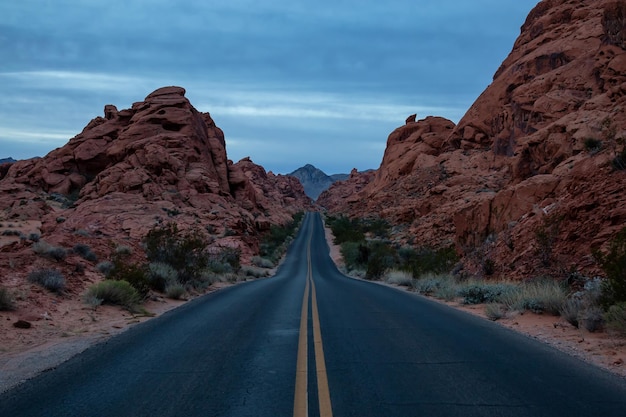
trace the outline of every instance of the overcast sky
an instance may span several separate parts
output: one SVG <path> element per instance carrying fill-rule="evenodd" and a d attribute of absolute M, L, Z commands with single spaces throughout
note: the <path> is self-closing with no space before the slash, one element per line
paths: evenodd
<path fill-rule="evenodd" d="M 225 131 L 228 157 L 236 161 L 246 156 L 276 173 L 288 173 L 309 162 L 329 174 L 379 167 L 389 133 L 414 112 L 421 118 L 431 115 L 443 116 L 457 122 L 490 81 L 500 64 L 509 53 L 525 19 L 538 0 L 319 0 L 315 1 L 285 0 L 188 0 L 181 2 L 170 0 L 21 0 L 0 2 L 0 157 L 29 158 L 46 154 L 80 132 L 92 118 L 103 115 L 104 104 L 113 104 L 123 110 L 161 86 L 176 85 L 184 87 L 192 104 L 200 111 L 210 112 L 217 125 Z"/>

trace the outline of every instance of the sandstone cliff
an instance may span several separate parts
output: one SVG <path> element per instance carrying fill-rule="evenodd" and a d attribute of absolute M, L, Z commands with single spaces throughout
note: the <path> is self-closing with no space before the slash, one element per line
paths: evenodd
<path fill-rule="evenodd" d="M 40 158 L 15 162 L 0 171 L 0 211 L 5 222 L 34 221 L 42 222 L 38 232 L 47 242 L 71 248 L 75 242 L 84 240 L 103 257 L 110 253 L 112 245 L 123 244 L 135 247 L 139 253 L 139 240 L 156 224 L 173 221 L 183 228 L 198 228 L 210 234 L 215 245 L 240 248 L 245 261 L 257 252 L 259 235 L 273 224 L 281 224 L 289 221 L 295 212 L 309 208 L 310 202 L 298 181 L 291 177 L 269 174 L 248 159 L 235 163 L 227 159 L 224 135 L 208 113 L 198 112 L 185 97 L 185 90 L 178 87 L 165 87 L 152 93 L 129 109 L 119 111 L 115 106 L 106 105 L 103 117 L 94 118 L 84 130 L 65 145 Z M 1 247 L 0 269 L 20 266 L 27 268 L 32 260 L 28 240 Z"/>
<path fill-rule="evenodd" d="M 399 226 L 401 242 L 436 246 L 455 245 L 468 269 L 479 273 L 479 265 L 486 259 L 494 261 L 498 275 L 525 277 L 574 269 L 595 272 L 597 268 L 591 255 L 592 248 L 601 247 L 626 224 L 626 206 L 623 202 L 626 174 L 621 159 L 626 133 L 626 2 L 611 0 L 575 2 L 562 0 L 546 0 L 539 3 L 530 13 L 510 54 L 495 74 L 493 82 L 481 95 L 457 125 L 441 118 L 431 117 L 416 122 L 411 118 L 389 136 L 383 160 L 374 178 L 358 192 L 346 197 L 344 189 L 332 188 L 318 200 L 331 211 L 348 213 L 353 216 L 382 216 Z"/>

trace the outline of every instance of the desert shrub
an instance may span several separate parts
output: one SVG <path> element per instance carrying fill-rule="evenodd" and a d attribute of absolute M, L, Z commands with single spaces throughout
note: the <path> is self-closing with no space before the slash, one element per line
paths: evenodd
<path fill-rule="evenodd" d="M 113 268 L 107 275 L 107 279 L 117 281 L 124 281 L 128 283 L 137 291 L 140 296 L 145 298 L 148 294 L 150 289 L 150 283 L 148 279 L 148 274 L 145 266 L 127 262 L 123 256 L 113 256 Z"/>
<path fill-rule="evenodd" d="M 41 240 L 33 244 L 32 248 L 34 252 L 40 255 L 59 261 L 63 260 L 67 255 L 67 251 L 65 248 L 53 246 L 44 241 Z"/>
<path fill-rule="evenodd" d="M 15 309 L 15 305 L 13 301 L 12 296 L 9 291 L 5 288 L 4 287 L 0 287 L 0 311 L 10 311 L 14 309 Z"/>
<path fill-rule="evenodd" d="M 604 317 L 605 322 L 608 329 L 616 332 L 622 335 L 626 335 L 626 303 L 624 302 L 610 306 Z"/>
<path fill-rule="evenodd" d="M 348 270 L 359 269 L 363 269 L 367 263 L 367 259 L 369 254 L 369 251 L 365 242 L 343 242 L 340 247 L 340 252 L 343 258 L 345 264 Z"/>
<path fill-rule="evenodd" d="M 37 233 L 33 233 L 35 232 L 28 234 L 28 239 L 34 242 L 38 242 L 40 239 L 40 235 Z"/>
<path fill-rule="evenodd" d="M 602 288 L 601 305 L 606 309 L 615 304 L 626 302 L 626 228 L 623 228 L 612 240 L 609 246 L 609 250 L 607 254 L 603 254 L 598 251 L 594 251 L 594 256 L 598 259 L 600 264 L 606 275 L 606 279 Z"/>
<path fill-rule="evenodd" d="M 2 232 L 3 237 L 4 236 L 20 236 L 20 231 L 16 230 L 7 229 Z"/>
<path fill-rule="evenodd" d="M 573 325 L 574 327 L 579 328 L 580 323 L 579 318 L 583 309 L 583 303 L 581 299 L 575 298 L 568 298 L 563 304 L 559 312 L 562 317 L 569 323 Z"/>
<path fill-rule="evenodd" d="M 385 219 L 379 218 L 368 218 L 370 219 L 360 220 L 360 226 L 361 230 L 365 233 L 369 233 L 373 238 L 384 239 L 388 238 L 390 234 L 391 229 L 391 225 Z"/>
<path fill-rule="evenodd" d="M 115 249 L 115 254 L 120 255 L 131 255 L 132 253 L 132 248 L 126 245 L 117 245 Z"/>
<path fill-rule="evenodd" d="M 291 221 L 284 225 L 271 225 L 269 232 L 264 235 L 260 243 L 260 256 L 269 260 L 273 265 L 268 267 L 270 268 L 277 264 L 284 253 L 288 245 L 295 234 L 302 220 L 304 213 L 302 212 L 298 212 L 293 217 Z"/>
<path fill-rule="evenodd" d="M 96 266 L 96 270 L 97 270 L 102 273 L 106 276 L 113 270 L 114 266 L 113 262 L 109 261 L 101 261 L 103 262 L 99 262 Z"/>
<path fill-rule="evenodd" d="M 505 283 L 491 283 L 475 282 L 473 283 L 469 283 L 461 287 L 458 293 L 463 299 L 463 304 L 472 304 L 495 303 L 502 302 L 503 298 L 516 290 L 516 285 Z"/>
<path fill-rule="evenodd" d="M 602 330 L 604 323 L 604 312 L 602 308 L 598 306 L 594 306 L 588 308 L 581 313 L 579 320 L 580 324 L 582 324 L 584 328 L 590 332 L 596 332 Z"/>
<path fill-rule="evenodd" d="M 536 313 L 546 313 L 558 316 L 560 313 L 567 298 L 566 292 L 561 284 L 553 280 L 546 279 L 520 284 L 517 289 L 506 294 L 501 299 L 507 306 L 511 310 L 523 311 L 527 310 Z"/>
<path fill-rule="evenodd" d="M 405 271 L 392 270 L 387 273 L 385 277 L 385 281 L 390 284 L 393 284 L 403 286 L 411 287 L 412 285 L 413 278 L 411 274 Z"/>
<path fill-rule="evenodd" d="M 270 259 L 264 258 L 260 256 L 254 256 L 252 259 L 252 264 L 258 267 L 263 268 L 273 268 L 274 264 Z"/>
<path fill-rule="evenodd" d="M 380 279 L 388 269 L 394 266 L 395 262 L 395 251 L 386 243 L 382 241 L 370 241 L 368 244 L 368 250 L 366 276 L 367 279 Z"/>
<path fill-rule="evenodd" d="M 553 248 L 560 231 L 560 225 L 564 217 L 554 214 L 552 214 L 543 218 L 542 222 L 534 231 L 536 244 L 535 253 L 539 258 L 543 266 L 550 266 L 553 254 Z"/>
<path fill-rule="evenodd" d="M 135 288 L 129 283 L 125 281 L 105 280 L 89 287 L 85 295 L 85 300 L 90 300 L 92 304 L 94 300 L 99 300 L 103 303 L 123 306 L 129 309 L 133 309 L 140 301 L 141 297 Z"/>
<path fill-rule="evenodd" d="M 256 278 L 260 278 L 268 276 L 268 272 L 266 269 L 258 267 L 252 266 L 244 266 L 241 268 L 241 272 L 244 276 L 248 276 Z"/>
<path fill-rule="evenodd" d="M 96 262 L 97 260 L 97 256 L 91 249 L 88 245 L 82 244 L 77 244 L 73 247 L 73 251 L 84 259 L 91 262 Z"/>
<path fill-rule="evenodd" d="M 153 262 L 148 265 L 147 279 L 149 287 L 156 291 L 165 292 L 168 287 L 178 283 L 178 273 L 171 265 L 160 262 Z"/>
<path fill-rule="evenodd" d="M 489 320 L 496 321 L 502 318 L 506 315 L 506 308 L 502 304 L 496 303 L 490 303 L 485 306 L 485 312 L 486 316 Z"/>
<path fill-rule="evenodd" d="M 338 217 L 327 217 L 326 222 L 331 229 L 334 237 L 334 243 L 340 245 L 345 242 L 360 242 L 365 240 L 365 233 L 359 219 L 351 219 L 345 216 L 340 216 Z"/>
<path fill-rule="evenodd" d="M 181 284 L 177 283 L 176 283 L 168 285 L 165 289 L 165 293 L 168 298 L 173 299 L 180 299 L 184 296 L 185 292 L 185 289 Z"/>
<path fill-rule="evenodd" d="M 458 255 L 453 247 L 435 249 L 427 247 L 422 247 L 417 249 L 407 248 L 403 248 L 400 252 L 399 256 L 402 268 L 411 271 L 414 277 L 418 278 L 423 275 L 431 273 L 438 274 L 443 274 L 450 271 L 458 260 Z"/>
<path fill-rule="evenodd" d="M 59 293 L 64 290 L 65 286 L 65 279 L 63 275 L 58 271 L 53 269 L 44 269 L 40 270 L 33 271 L 29 273 L 28 278 L 29 282 L 42 286 L 50 291 Z"/>
<path fill-rule="evenodd" d="M 587 151 L 593 154 L 599 152 L 602 148 L 602 142 L 599 140 L 591 137 L 584 140 L 584 146 Z"/>
<path fill-rule="evenodd" d="M 205 252 L 209 242 L 206 236 L 198 230 L 181 231 L 175 223 L 169 223 L 163 226 L 157 226 L 149 231 L 143 241 L 145 250 L 149 261 L 166 263 L 172 266 L 179 274 L 179 281 L 183 284 L 197 279 L 203 269 L 207 267 L 209 263 L 209 258 Z"/>

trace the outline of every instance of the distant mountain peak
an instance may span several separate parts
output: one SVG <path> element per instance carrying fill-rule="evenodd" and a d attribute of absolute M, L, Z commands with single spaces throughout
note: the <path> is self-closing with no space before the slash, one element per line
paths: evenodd
<path fill-rule="evenodd" d="M 305 194 L 315 201 L 321 193 L 327 189 L 336 181 L 344 179 L 348 177 L 348 174 L 337 174 L 330 176 L 325 173 L 311 164 L 307 164 L 287 175 L 295 177 L 301 182 L 304 188 Z"/>

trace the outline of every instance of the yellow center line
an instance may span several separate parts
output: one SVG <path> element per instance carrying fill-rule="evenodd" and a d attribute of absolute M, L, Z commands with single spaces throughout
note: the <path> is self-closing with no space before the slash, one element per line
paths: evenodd
<path fill-rule="evenodd" d="M 311 233 L 308 240 L 307 253 L 307 274 L 302 306 L 299 338 L 297 360 L 295 396 L 293 417 L 308 417 L 308 406 L 307 365 L 308 351 L 307 347 L 308 341 L 308 310 L 309 290 L 310 286 L 312 290 L 312 306 L 313 336 L 318 390 L 318 394 L 320 417 L 333 417 L 325 361 L 318 310 L 315 286 L 312 272 L 311 249 Z"/>

